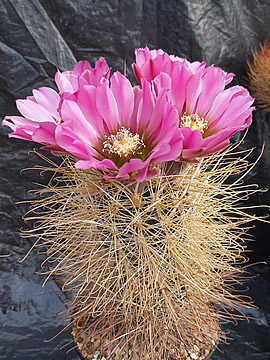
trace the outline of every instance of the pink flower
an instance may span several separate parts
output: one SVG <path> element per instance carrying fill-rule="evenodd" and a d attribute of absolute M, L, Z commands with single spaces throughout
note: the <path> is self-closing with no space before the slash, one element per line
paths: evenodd
<path fill-rule="evenodd" d="M 63 155 L 63 150 L 57 144 L 55 138 L 55 130 L 62 120 L 58 111 L 59 106 L 61 99 L 59 94 L 53 89 L 47 87 L 43 87 L 37 90 L 33 90 L 33 95 L 24 100 L 17 100 L 16 103 L 18 109 L 24 117 L 18 116 L 6 116 L 2 124 L 9 127 L 14 131 L 8 136 L 36 142 L 47 145 L 44 148 L 51 151 L 56 155 Z M 62 73 L 59 71 L 56 73 L 55 80 L 59 90 L 60 94 L 70 94 L 76 92 L 80 86 L 88 84 L 96 86 L 102 77 L 109 77 L 110 70 L 104 58 L 100 58 L 96 63 L 94 68 L 86 61 L 81 61 L 77 63 L 73 71 L 67 71 Z"/>
<path fill-rule="evenodd" d="M 60 111 L 63 122 L 57 129 L 56 134 L 57 143 L 69 153 L 80 159 L 76 164 L 76 168 L 84 169 L 93 168 L 101 170 L 107 178 L 129 179 L 133 178 L 138 181 L 142 181 L 146 178 L 150 178 L 159 172 L 155 164 L 178 159 L 182 149 L 182 137 L 181 132 L 177 125 L 179 121 L 177 113 L 173 106 L 166 101 L 166 92 L 160 92 L 158 98 L 152 93 L 150 83 L 142 80 L 142 89 L 137 87 L 133 88 L 127 78 L 118 72 L 112 75 L 110 82 L 103 78 L 97 87 L 89 85 L 81 87 L 76 94 L 71 95 L 63 100 Z"/>
<path fill-rule="evenodd" d="M 191 160 L 209 155 L 222 150 L 230 143 L 229 139 L 233 134 L 250 126 L 252 119 L 252 112 L 255 108 L 251 106 L 254 100 L 249 94 L 247 90 L 240 86 L 235 86 L 225 89 L 225 86 L 228 80 L 228 76 L 224 71 L 217 67 L 213 66 L 207 68 L 203 67 L 198 67 L 194 72 L 186 61 L 184 61 L 176 66 L 170 75 L 162 73 L 154 79 L 153 85 L 157 94 L 167 88 L 170 101 L 178 111 L 179 119 L 179 126 L 184 137 L 181 158 Z"/>
<path fill-rule="evenodd" d="M 224 149 L 229 143 L 230 137 L 236 132 L 244 129 L 251 125 L 252 117 L 252 111 L 255 109 L 251 105 L 254 99 L 250 97 L 248 91 L 238 85 L 225 90 L 225 86 L 230 83 L 234 75 L 226 72 L 215 66 L 205 67 L 206 64 L 197 62 L 191 63 L 186 60 L 173 56 L 171 56 L 161 50 L 150 50 L 146 47 L 145 49 L 136 49 L 136 64 L 133 64 L 133 70 L 139 82 L 145 79 L 151 82 L 157 94 L 167 89 L 169 96 L 169 101 L 176 107 L 179 117 L 179 126 L 184 137 L 181 158 L 194 161 L 196 157 L 204 157 Z"/>

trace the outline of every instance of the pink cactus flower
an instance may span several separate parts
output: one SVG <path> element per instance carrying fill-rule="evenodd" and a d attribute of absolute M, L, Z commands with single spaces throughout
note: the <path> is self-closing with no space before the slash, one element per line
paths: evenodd
<path fill-rule="evenodd" d="M 61 104 L 60 111 L 63 122 L 57 129 L 56 134 L 57 143 L 65 150 L 79 159 L 75 164 L 76 168 L 83 169 L 93 168 L 101 170 L 106 178 L 133 179 L 140 181 L 153 177 L 159 172 L 156 164 L 177 159 L 182 151 L 182 138 L 181 131 L 178 127 L 179 121 L 177 111 L 166 101 L 166 92 L 161 92 L 157 98 L 151 90 L 151 84 L 146 81 L 142 81 L 142 90 L 138 87 L 133 88 L 127 78 L 118 72 L 112 75 L 110 82 L 103 78 L 97 87 L 89 85 L 81 87 L 76 93 L 65 98 Z"/>
<path fill-rule="evenodd" d="M 238 131 L 240 131 L 250 126 L 252 121 L 252 111 L 256 108 L 251 106 L 254 100 L 249 94 L 247 90 L 240 86 L 235 86 L 225 89 L 228 78 L 226 72 L 215 66 L 197 68 L 195 72 L 191 70 L 189 65 L 184 61 L 175 67 L 171 75 L 162 73 L 154 79 L 153 84 L 156 92 L 164 91 L 164 88 L 168 89 L 170 102 L 174 105 L 178 112 L 179 118 L 179 127 L 184 137 L 181 158 L 187 160 L 195 160 L 199 157 L 204 157 L 222 150 L 227 147 L 230 142 L 230 137 Z"/>
<path fill-rule="evenodd" d="M 145 49 L 136 49 L 136 64 L 133 65 L 134 72 L 139 82 L 145 79 L 152 82 L 156 94 L 167 89 L 169 96 L 169 101 L 176 107 L 179 117 L 179 126 L 184 137 L 181 159 L 195 162 L 197 158 L 206 156 L 222 150 L 230 143 L 229 139 L 233 134 L 250 126 L 252 119 L 252 112 L 255 108 L 251 106 L 254 100 L 249 94 L 247 90 L 240 86 L 234 86 L 225 90 L 225 86 L 233 79 L 233 74 L 224 72 L 223 70 L 215 66 L 205 67 L 205 63 L 191 63 L 186 60 L 169 55 L 160 50 L 153 50 Z"/>
<path fill-rule="evenodd" d="M 100 58 L 96 63 L 94 68 L 86 61 L 81 61 L 77 63 L 73 71 L 67 71 L 62 73 L 59 71 L 56 73 L 55 80 L 59 90 L 60 96 L 55 90 L 47 87 L 43 87 L 37 90 L 33 90 L 33 96 L 30 96 L 23 100 L 16 100 L 17 108 L 24 117 L 18 116 L 6 116 L 2 124 L 11 128 L 13 132 L 9 134 L 9 137 L 13 137 L 45 144 L 45 149 L 50 150 L 56 155 L 61 155 L 65 152 L 56 144 L 55 135 L 56 128 L 62 121 L 58 110 L 61 99 L 60 94 L 68 94 L 76 92 L 80 86 L 89 84 L 95 87 L 103 76 L 107 78 L 109 76 L 110 70 L 104 58 Z"/>

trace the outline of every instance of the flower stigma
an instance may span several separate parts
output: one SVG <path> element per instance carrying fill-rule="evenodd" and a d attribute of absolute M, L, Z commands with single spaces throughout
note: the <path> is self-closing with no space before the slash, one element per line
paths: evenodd
<path fill-rule="evenodd" d="M 203 134 L 208 127 L 208 121 L 202 117 L 201 118 L 198 114 L 186 115 L 186 113 L 183 113 L 185 114 L 181 117 L 179 126 L 182 127 L 188 127 L 192 129 L 193 130 L 198 130 Z"/>
<path fill-rule="evenodd" d="M 122 158 L 129 158 L 136 154 L 142 154 L 139 151 L 141 147 L 145 147 L 145 145 L 140 138 L 139 134 L 131 134 L 130 129 L 124 128 L 126 127 L 121 127 L 115 135 L 106 136 L 106 140 L 103 143 L 103 150 L 111 154 L 115 154 Z"/>

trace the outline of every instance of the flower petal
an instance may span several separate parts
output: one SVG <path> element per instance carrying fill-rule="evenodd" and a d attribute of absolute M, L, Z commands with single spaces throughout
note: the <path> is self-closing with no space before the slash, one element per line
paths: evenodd
<path fill-rule="evenodd" d="M 138 130 L 138 123 L 139 125 L 138 118 L 138 109 L 141 102 L 142 96 L 142 91 L 140 87 L 138 86 L 137 86 L 133 88 L 134 100 L 133 112 L 130 118 L 129 122 L 129 126 L 132 133 L 135 134 Z"/>
<path fill-rule="evenodd" d="M 121 178 L 132 173 L 142 169 L 146 167 L 148 167 L 148 163 L 144 163 L 141 159 L 137 158 L 133 158 L 135 159 L 132 159 L 128 162 L 123 165 L 122 166 L 119 170 L 118 175 L 117 173 L 117 178 Z"/>
<path fill-rule="evenodd" d="M 41 122 L 43 123 L 39 123 L 39 127 L 33 130 L 32 140 L 39 143 L 46 144 L 55 145 L 56 143 L 55 136 L 56 124 L 55 124 L 51 122 Z"/>
<path fill-rule="evenodd" d="M 186 93 L 185 89 L 186 89 L 188 83 L 192 76 L 192 73 L 188 66 L 186 61 L 184 61 L 184 62 L 175 66 L 173 72 L 172 71 L 171 82 L 172 86 L 171 91 L 171 98 L 172 102 L 176 107 L 180 115 L 181 116 L 185 110 L 184 107 L 186 100 Z"/>
<path fill-rule="evenodd" d="M 205 118 L 206 115 L 209 111 L 216 96 L 223 91 L 225 87 L 225 77 L 224 73 L 220 68 L 214 67 L 210 67 L 205 69 L 202 81 L 202 86 L 201 90 L 196 107 L 196 109 L 194 112 Z"/>
<path fill-rule="evenodd" d="M 75 167 L 78 169 L 87 169 L 92 168 L 107 172 L 110 172 L 111 169 L 115 170 L 119 170 L 118 169 L 115 164 L 111 160 L 107 159 L 105 159 L 101 161 L 95 160 L 97 159 L 94 159 L 90 160 L 80 160 L 76 162 Z"/>
<path fill-rule="evenodd" d="M 17 100 L 16 103 L 18 109 L 24 117 L 33 121 L 40 122 L 44 121 L 48 121 L 55 122 L 55 120 L 52 116 L 50 111 L 49 113 L 44 107 L 37 103 L 31 100 Z"/>
<path fill-rule="evenodd" d="M 142 86 L 142 94 L 140 103 L 138 108 L 137 123 L 137 129 L 138 133 L 143 133 L 146 131 L 147 127 L 152 115 L 155 103 L 154 102 L 154 98 L 153 94 L 151 90 L 151 84 L 144 80 L 143 79 Z"/>
<path fill-rule="evenodd" d="M 60 118 L 59 117 L 58 108 L 60 100 L 60 97 L 58 93 L 54 90 L 50 88 L 46 87 L 42 87 L 37 90 L 35 89 L 34 88 L 33 93 L 34 97 L 37 103 L 42 106 L 42 107 L 56 119 Z"/>
<path fill-rule="evenodd" d="M 244 89 L 239 87 L 233 87 L 231 91 L 231 95 L 235 89 L 234 94 L 230 98 L 230 100 L 227 107 L 221 116 L 216 119 L 211 125 L 211 132 L 216 132 L 227 127 L 238 125 L 242 125 L 242 124 L 246 123 L 246 119 L 249 118 L 254 108 L 250 107 L 255 100 L 249 96 L 248 92 Z M 247 126 L 249 126 L 251 122 L 247 121 Z"/>
<path fill-rule="evenodd" d="M 183 136 L 183 146 L 182 157 L 186 159 L 188 159 L 199 156 L 202 150 L 203 146 L 203 139 L 201 133 L 197 130 L 193 130 L 188 127 L 183 127 L 180 129 Z"/>
<path fill-rule="evenodd" d="M 134 105 L 134 95 L 133 90 L 131 84 L 127 79 L 127 78 L 118 72 L 117 72 L 112 75 L 111 80 L 111 89 L 118 106 L 119 117 L 121 125 L 127 128 L 129 127 L 129 120 L 132 114 Z"/>
<path fill-rule="evenodd" d="M 187 84 L 185 89 L 186 95 L 186 103 L 185 101 L 186 106 L 185 110 L 187 114 L 193 114 L 196 110 L 196 104 L 197 102 L 202 89 L 202 84 L 203 68 L 199 68 L 193 75 L 189 80 Z"/>
<path fill-rule="evenodd" d="M 55 133 L 56 139 L 57 144 L 62 148 L 67 151 L 67 152 L 80 159 L 85 159 L 85 160 L 89 159 L 89 150 L 91 155 L 91 153 L 92 147 L 88 148 L 86 144 L 84 144 L 78 136 L 68 127 L 58 126 Z"/>
<path fill-rule="evenodd" d="M 96 102 L 97 91 L 96 87 L 89 85 L 81 87 L 75 95 L 74 99 L 81 111 L 83 115 L 90 125 L 96 129 L 97 134 L 100 138 L 104 138 L 105 133 L 107 136 L 104 126 L 104 122 L 97 109 Z"/>
<path fill-rule="evenodd" d="M 79 136 L 82 141 L 86 144 L 94 146 L 98 142 L 97 134 L 94 128 L 86 119 L 79 106 L 77 102 L 68 99 L 64 99 L 61 105 L 61 109 L 60 109 L 62 120 L 67 124 L 63 125 L 73 130 L 76 135 Z"/>
<path fill-rule="evenodd" d="M 183 137 L 182 133 L 180 129 L 176 129 L 175 133 L 168 143 L 168 148 L 159 149 L 155 149 L 155 151 L 151 159 L 152 162 L 157 163 L 166 162 L 176 160 L 180 157 L 183 147 Z"/>
<path fill-rule="evenodd" d="M 66 93 L 64 92 L 72 93 L 78 90 L 78 77 L 74 75 L 70 72 L 71 73 L 67 74 L 62 73 L 58 70 L 55 76 L 55 81 L 60 92 L 61 93 Z"/>
<path fill-rule="evenodd" d="M 79 76 L 83 74 L 82 73 L 86 70 L 90 70 L 92 69 L 91 66 L 88 61 L 79 61 L 75 66 L 73 70 L 74 71 L 72 71 L 75 76 Z"/>
<path fill-rule="evenodd" d="M 103 78 L 97 87 L 96 105 L 99 113 L 104 120 L 111 134 L 116 134 L 118 130 L 119 126 L 118 120 L 119 116 L 117 103 L 113 94 L 112 90 L 110 89 L 108 80 Z"/>

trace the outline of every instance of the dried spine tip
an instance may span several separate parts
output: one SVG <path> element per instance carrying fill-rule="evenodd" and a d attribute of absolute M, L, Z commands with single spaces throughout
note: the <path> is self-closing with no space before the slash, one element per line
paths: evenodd
<path fill-rule="evenodd" d="M 253 63 L 248 62 L 248 67 L 247 71 L 248 79 L 248 83 L 251 94 L 256 99 L 258 107 L 266 111 L 266 112 L 270 112 L 270 46 L 267 42 L 260 46 L 260 50 L 253 50 Z"/>
<path fill-rule="evenodd" d="M 185 112 L 184 115 L 181 117 L 179 126 L 182 127 L 188 127 L 192 129 L 193 130 L 199 130 L 202 134 L 207 130 L 208 126 L 208 121 L 202 117 L 201 117 L 197 114 L 195 114 L 187 115 Z"/>

